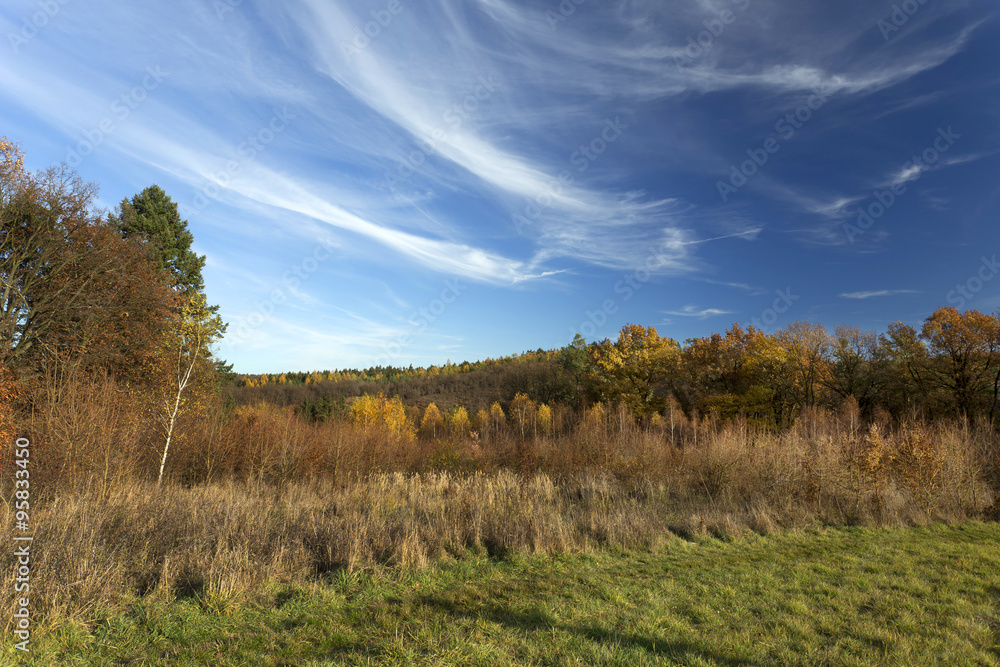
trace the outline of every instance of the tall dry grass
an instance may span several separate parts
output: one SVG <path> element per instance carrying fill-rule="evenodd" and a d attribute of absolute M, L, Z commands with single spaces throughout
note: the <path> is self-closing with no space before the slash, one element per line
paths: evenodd
<path fill-rule="evenodd" d="M 480 431 L 441 429 L 439 436 L 414 438 L 411 431 L 352 425 L 349 421 L 306 422 L 290 409 L 263 404 L 227 410 L 217 398 L 189 410 L 181 419 L 167 461 L 167 479 L 185 486 L 237 482 L 285 486 L 321 478 L 338 482 L 380 472 L 423 473 L 441 471 L 464 473 L 512 470 L 527 476 L 543 472 L 558 481 L 584 473 L 610 474 L 622 482 L 651 481 L 715 505 L 761 499 L 806 499 L 822 511 L 851 515 L 876 508 L 879 512 L 916 503 L 926 513 L 973 512 L 998 491 L 999 436 L 988 423 L 915 422 L 891 429 L 886 423 L 862 424 L 849 403 L 840 413 L 807 409 L 791 429 L 779 432 L 739 419 L 721 422 L 712 416 L 688 418 L 678 411 L 638 424 L 624 406 L 595 405 L 576 417 L 558 405 L 548 433 L 508 425 Z M 34 399 L 17 427 L 34 442 L 32 478 L 41 492 L 62 493 L 69 489 L 95 489 L 101 493 L 154 478 L 164 439 L 147 397 L 103 377 L 86 379 L 70 370 L 48 375 L 32 392 Z M 8 491 L 12 480 L 12 451 L 8 446 L 0 457 L 0 484 Z"/>
<path fill-rule="evenodd" d="M 838 414 L 810 410 L 789 430 L 778 433 L 747 423 L 669 414 L 639 426 L 621 407 L 596 406 L 574 420 L 561 409 L 549 434 L 503 431 L 455 433 L 421 439 L 400 437 L 375 429 L 360 430 L 345 422 L 307 423 L 292 412 L 263 405 L 228 411 L 218 404 L 208 405 L 184 419 L 167 465 L 171 482 L 158 488 L 154 483 L 162 436 L 145 416 L 142 399 L 110 381 L 52 376 L 23 420 L 22 432 L 33 439 L 31 520 L 34 526 L 32 606 L 49 623 L 92 618 L 136 595 L 191 596 L 217 606 L 258 594 L 273 581 L 309 582 L 330 571 L 386 564 L 417 566 L 474 550 L 497 556 L 513 552 L 555 552 L 603 547 L 650 548 L 678 536 L 691 539 L 823 524 L 901 525 L 984 517 L 1000 495 L 1000 451 L 997 434 L 987 423 L 913 423 L 894 430 L 883 424 L 862 424 L 850 405 Z M 0 558 L 6 578 L 0 598 L 13 606 L 13 556 L 9 549 Z M 6 451 L 1 480 L 5 502 L 12 498 L 12 460 Z M 0 536 L 8 540 L 15 528 L 12 511 L 0 516 Z"/>

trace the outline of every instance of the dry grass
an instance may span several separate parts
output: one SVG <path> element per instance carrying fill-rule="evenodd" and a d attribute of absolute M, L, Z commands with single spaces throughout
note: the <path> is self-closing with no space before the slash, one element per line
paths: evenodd
<path fill-rule="evenodd" d="M 159 453 L 158 433 L 142 418 L 142 400 L 113 385 L 51 379 L 45 401 L 38 402 L 25 429 L 37 445 L 32 461 L 33 572 L 42 573 L 32 584 L 34 618 L 51 623 L 92 618 L 96 606 L 118 606 L 133 595 L 192 596 L 216 606 L 255 595 L 273 581 L 308 581 L 334 570 L 392 564 L 416 567 L 471 551 L 494 555 L 651 548 L 678 536 L 693 540 L 816 525 L 911 525 L 983 517 L 1000 493 L 997 436 L 989 426 L 958 423 L 913 424 L 896 430 L 859 425 L 855 414 L 806 413 L 788 432 L 776 433 L 735 421 L 664 419 L 640 428 L 615 407 L 592 411 L 575 426 L 562 414 L 551 435 L 519 438 L 507 432 L 425 439 L 403 438 L 375 430 L 360 431 L 345 422 L 307 424 L 290 411 L 264 406 L 243 408 L 231 414 L 209 404 L 185 420 L 168 464 L 172 481 L 158 489 L 151 481 Z M 13 607 L 12 549 L 0 556 L 6 577 L 0 598 Z M 3 464 L 3 498 L 9 498 L 13 487 L 9 451 Z M 0 538 L 10 543 L 14 516 L 9 510 L 0 517 Z"/>
<path fill-rule="evenodd" d="M 651 549 L 677 536 L 695 540 L 710 536 L 727 538 L 751 531 L 766 534 L 782 528 L 857 521 L 924 524 L 934 519 L 962 520 L 978 510 L 959 494 L 943 493 L 933 496 L 934 507 L 896 487 L 883 489 L 880 503 L 859 517 L 851 489 L 823 488 L 823 501 L 789 493 L 795 478 L 758 460 L 753 476 L 769 478 L 773 485 L 748 494 L 735 481 L 748 473 L 715 452 L 702 454 L 717 467 L 698 467 L 695 461 L 682 461 L 682 472 L 689 477 L 720 476 L 714 495 L 676 483 L 618 479 L 610 474 L 584 473 L 556 482 L 542 472 L 527 477 L 508 471 L 462 475 L 444 472 L 419 474 L 377 473 L 338 483 L 320 479 L 278 487 L 256 483 L 213 484 L 186 488 L 137 482 L 110 491 L 86 490 L 49 500 L 33 511 L 35 530 L 33 572 L 42 573 L 33 584 L 32 606 L 42 619 L 87 618 L 95 604 L 117 606 L 133 595 L 196 596 L 215 605 L 252 595 L 272 581 L 306 581 L 339 568 L 351 570 L 381 563 L 421 567 L 431 561 L 478 551 L 500 558 L 513 552 L 554 553 L 602 548 Z M 8 540 L 14 529 L 11 513 L 4 513 L 0 531 Z M 3 583 L 4 604 L 13 605 L 13 580 Z M 5 573 L 15 572 L 9 552 L 1 558 Z"/>

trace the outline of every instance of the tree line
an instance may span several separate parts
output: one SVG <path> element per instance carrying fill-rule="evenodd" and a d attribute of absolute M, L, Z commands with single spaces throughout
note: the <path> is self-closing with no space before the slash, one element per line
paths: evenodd
<path fill-rule="evenodd" d="M 772 334 L 735 324 L 724 333 L 687 340 L 683 346 L 669 338 L 660 337 L 655 329 L 632 324 L 624 326 L 617 339 L 588 344 L 580 338 L 562 351 L 562 364 L 579 378 L 582 392 L 592 399 L 623 402 L 638 416 L 662 411 L 673 402 L 686 413 L 714 413 L 723 418 L 745 415 L 750 420 L 776 427 L 789 426 L 807 407 L 839 408 L 846 401 L 856 403 L 864 419 L 885 415 L 897 421 L 951 417 L 996 420 L 1000 390 L 1000 312 L 989 316 L 973 309 L 963 312 L 943 306 L 927 317 L 920 329 L 897 321 L 880 333 L 846 325 L 836 327 L 832 333 L 817 323 L 795 322 Z"/>
<path fill-rule="evenodd" d="M 433 403 L 448 411 L 460 405 L 474 414 L 497 403 L 506 409 L 520 393 L 541 404 L 566 406 L 581 411 L 596 403 L 625 405 L 637 421 L 679 409 L 688 418 L 713 415 L 721 419 L 743 417 L 756 424 L 775 429 L 787 428 L 808 408 L 840 409 L 845 403 L 854 404 L 865 421 L 890 419 L 898 424 L 918 419 L 957 418 L 997 420 L 1000 400 L 1000 315 L 943 307 L 930 314 L 919 329 L 897 321 L 880 333 L 845 324 L 830 332 L 817 323 L 795 322 L 772 334 L 736 324 L 724 332 L 680 342 L 659 335 L 656 328 L 627 323 L 616 338 L 587 343 L 579 334 L 570 345 L 558 350 L 530 352 L 480 364 L 452 364 L 442 367 L 268 375 L 244 378 L 231 394 L 239 405 L 262 400 L 281 406 L 295 405 L 310 421 L 347 414 L 347 404 L 357 396 L 383 394 L 400 397 L 408 404 L 422 409 Z"/>
<path fill-rule="evenodd" d="M 425 367 L 413 367 L 374 366 L 364 369 L 353 369 L 310 371 L 296 371 L 271 374 L 265 373 L 256 375 L 246 374 L 236 374 L 233 383 L 243 387 L 261 387 L 269 385 L 307 385 L 328 382 L 341 382 L 346 381 L 379 383 L 384 382 L 394 383 L 420 379 L 461 374 L 503 367 L 509 364 L 552 360 L 558 355 L 558 350 L 544 350 L 540 348 L 534 351 L 530 351 L 470 362 L 453 363 L 449 360 L 443 365 L 432 365 Z"/>

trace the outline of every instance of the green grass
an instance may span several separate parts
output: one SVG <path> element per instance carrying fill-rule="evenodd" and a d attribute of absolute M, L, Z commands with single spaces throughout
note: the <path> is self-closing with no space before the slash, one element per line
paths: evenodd
<path fill-rule="evenodd" d="M 255 599 L 205 600 L 193 593 L 173 599 L 138 599 L 123 612 L 95 612 L 96 621 L 88 625 L 38 629 L 28 662 L 40 665 L 365 665 L 372 664 L 511 665 L 820 665 L 1000 665 L 1000 525 L 968 523 L 903 529 L 834 529 L 692 543 L 677 539 L 657 553 L 604 553 L 556 556 L 516 556 L 500 561 L 472 554 L 419 571 L 393 569 L 333 574 L 321 584 L 276 584 Z M 4 645 L 4 663 L 18 659 L 9 637 Z"/>

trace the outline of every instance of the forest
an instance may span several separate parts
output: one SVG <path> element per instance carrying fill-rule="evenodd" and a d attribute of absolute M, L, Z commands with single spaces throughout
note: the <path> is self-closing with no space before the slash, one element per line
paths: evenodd
<path fill-rule="evenodd" d="M 31 515 L 50 546 L 37 565 L 53 575 L 36 601 L 43 618 L 87 616 L 91 598 L 118 605 L 133 591 L 239 596 L 279 577 L 297 579 L 377 564 L 421 565 L 464 550 L 551 553 L 594 547 L 636 548 L 656 544 L 666 535 L 722 537 L 817 525 L 908 525 L 998 518 L 1000 492 L 1000 315 L 941 306 L 916 327 L 896 321 L 882 332 L 796 321 L 772 333 L 735 324 L 723 332 L 678 342 L 645 325 L 627 323 L 613 339 L 587 341 L 578 336 L 565 347 L 441 365 L 240 374 L 212 352 L 227 328 L 207 296 L 191 233 L 168 194 L 154 184 L 105 212 L 95 206 L 97 190 L 64 165 L 30 173 L 16 142 L 0 141 L 0 354 L 0 484 L 6 499 L 30 472 Z M 31 465 L 18 467 L 15 442 L 31 441 Z M 7 513 L 4 529 L 13 532 L 14 512 Z"/>

